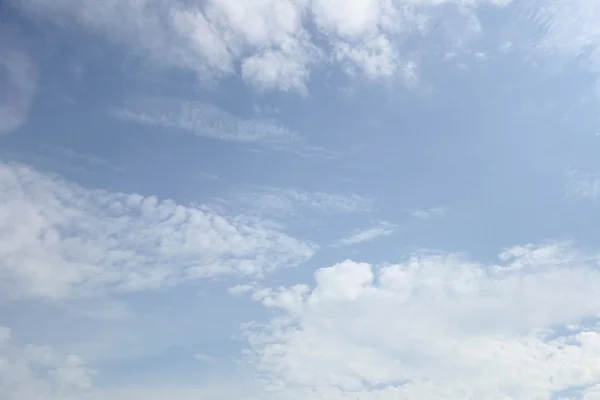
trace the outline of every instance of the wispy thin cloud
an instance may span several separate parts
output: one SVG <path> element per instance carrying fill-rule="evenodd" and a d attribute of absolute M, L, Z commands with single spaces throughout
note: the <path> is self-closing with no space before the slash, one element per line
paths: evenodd
<path fill-rule="evenodd" d="M 256 186 L 250 186 L 234 190 L 230 197 L 224 199 L 224 202 L 266 215 L 283 217 L 307 211 L 311 211 L 329 214 L 348 214 L 370 212 L 373 206 L 373 199 L 353 193 L 324 192 L 300 190 L 293 188 L 266 187 Z"/>
<path fill-rule="evenodd" d="M 594 200 L 600 199 L 600 172 L 594 172 L 575 170 L 571 170 L 568 174 L 569 184 L 571 193 L 577 196 Z"/>
<path fill-rule="evenodd" d="M 444 207 L 434 207 L 427 209 L 417 209 L 409 210 L 410 215 L 417 219 L 426 220 L 443 216 L 447 213 L 447 209 Z"/>
<path fill-rule="evenodd" d="M 235 143 L 262 145 L 275 150 L 287 152 L 300 156 L 332 159 L 338 156 L 337 152 L 311 145 L 298 133 L 278 123 L 273 119 L 253 117 L 245 118 L 238 117 L 210 104 L 196 101 L 168 98 L 137 98 L 128 100 L 124 107 L 111 109 L 111 114 L 115 117 L 124 121 L 145 125 L 171 129 L 203 137 Z"/>
<path fill-rule="evenodd" d="M 344 238 L 340 240 L 340 244 L 345 246 L 374 241 L 378 238 L 388 236 L 393 234 L 396 228 L 396 226 L 388 222 L 384 222 L 374 227 L 355 232 L 349 236 Z"/>
<path fill-rule="evenodd" d="M 539 60 L 561 59 L 563 65 L 568 65 L 570 61 L 581 60 L 590 69 L 600 74 L 600 61 L 598 56 L 600 49 L 600 29 L 596 22 L 600 17 L 600 9 L 594 1 L 586 0 L 538 0 L 523 3 L 516 7 L 515 21 L 524 23 L 529 27 L 533 27 L 534 36 L 524 43 L 528 46 L 525 50 Z M 513 48 L 520 44 L 515 42 Z"/>
<path fill-rule="evenodd" d="M 121 119 L 142 124 L 178 129 L 195 135 L 233 142 L 247 143 L 262 142 L 271 143 L 295 141 L 298 136 L 293 132 L 269 119 L 255 118 L 246 119 L 238 118 L 212 105 L 199 102 L 169 99 L 162 99 L 148 99 L 133 101 L 124 107 L 113 111 L 113 115 Z"/>
<path fill-rule="evenodd" d="M 0 135 L 12 132 L 19 128 L 27 119 L 29 111 L 37 86 L 37 69 L 36 65 L 30 56 L 20 49 L 16 44 L 12 42 L 14 36 L 5 28 L 0 26 Z"/>
<path fill-rule="evenodd" d="M 201 178 L 208 180 L 215 181 L 219 181 L 223 179 L 218 175 L 210 172 L 203 171 L 199 171 L 198 174 Z"/>
<path fill-rule="evenodd" d="M 195 355 L 194 353 L 194 359 L 204 363 L 211 363 L 217 360 L 218 359 L 212 356 L 200 353 L 196 353 Z"/>
<path fill-rule="evenodd" d="M 44 144 L 39 147 L 42 151 L 52 153 L 63 158 L 66 158 L 81 162 L 95 168 L 105 168 L 120 172 L 124 171 L 124 168 L 111 162 L 107 159 L 93 154 L 77 151 L 67 147 L 57 146 Z"/>

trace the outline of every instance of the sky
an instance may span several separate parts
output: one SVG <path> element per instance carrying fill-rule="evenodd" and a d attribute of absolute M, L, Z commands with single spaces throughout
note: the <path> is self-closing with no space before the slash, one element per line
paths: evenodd
<path fill-rule="evenodd" d="M 401 399 L 600 400 L 600 139 L 600 2 L 591 0 L 6 0 L 0 2 L 0 398 L 8 400 L 396 400 Z"/>

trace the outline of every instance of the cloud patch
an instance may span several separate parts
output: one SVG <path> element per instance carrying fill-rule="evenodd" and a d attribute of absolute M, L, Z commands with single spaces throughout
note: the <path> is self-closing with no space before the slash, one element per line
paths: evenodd
<path fill-rule="evenodd" d="M 427 220 L 438 217 L 441 217 L 445 215 L 447 211 L 445 207 L 434 207 L 427 209 L 415 209 L 409 211 L 410 215 L 415 218 L 423 220 Z"/>
<path fill-rule="evenodd" d="M 272 217 L 287 217 L 305 212 L 313 212 L 338 215 L 345 214 L 363 213 L 371 211 L 373 206 L 373 199 L 356 194 L 348 193 L 330 193 L 314 191 L 304 191 L 293 188 L 265 187 L 249 187 L 234 191 L 231 197 L 223 200 L 226 204 L 239 206 L 252 212 Z"/>
<path fill-rule="evenodd" d="M 286 152 L 300 156 L 330 159 L 338 156 L 335 152 L 309 145 L 303 136 L 292 130 L 277 123 L 274 119 L 256 117 L 244 118 L 235 116 L 210 104 L 194 101 L 171 98 L 133 98 L 128 100 L 124 106 L 112 109 L 111 114 L 118 119 L 128 122 L 168 129 L 191 134 L 202 137 L 235 143 L 260 145 L 275 150 Z"/>
<path fill-rule="evenodd" d="M 593 200 L 597 200 L 600 196 L 600 173 L 597 173 L 575 170 L 569 172 L 568 176 L 570 189 L 571 193 L 577 196 Z"/>
<path fill-rule="evenodd" d="M 62 400 L 77 399 L 91 387 L 91 379 L 95 371 L 87 367 L 80 358 L 74 355 L 63 355 L 48 346 L 30 345 L 20 346 L 11 339 L 10 329 L 0 326 L 0 398 L 8 400 L 31 400 L 35 399 Z"/>
<path fill-rule="evenodd" d="M 238 371 L 232 371 L 225 377 L 218 377 L 210 379 L 204 379 L 198 385 L 175 385 L 145 384 L 103 387 L 93 382 L 101 379 L 101 372 L 92 368 L 76 355 L 61 352 L 51 346 L 32 344 L 23 344 L 18 337 L 12 338 L 10 329 L 0 326 L 0 397 L 4 400 L 105 400 L 109 399 L 124 400 L 141 398 L 151 400 L 166 400 L 170 399 L 195 400 L 204 398 L 218 400 L 262 400 L 257 394 L 256 386 L 248 376 Z M 236 385 L 231 385 L 231 379 L 235 379 Z M 202 357 L 196 357 L 203 361 Z"/>
<path fill-rule="evenodd" d="M 37 83 L 37 69 L 35 63 L 27 54 L 8 42 L 10 34 L 7 34 L 5 29 L 0 29 L 0 35 L 6 36 L 0 39 L 0 135 L 7 134 L 16 130 L 26 121 L 33 98 L 36 91 Z"/>
<path fill-rule="evenodd" d="M 600 16 L 600 4 L 592 0 L 536 0 L 528 1 L 514 2 L 515 21 L 519 21 L 523 24 L 518 26 L 527 34 L 526 40 L 520 40 L 514 43 L 517 47 L 523 49 L 540 61 L 553 61 L 560 67 L 570 65 L 574 63 L 594 73 L 600 73 L 600 29 L 596 22 Z"/>
<path fill-rule="evenodd" d="M 363 230 L 357 231 L 349 236 L 344 238 L 340 240 L 340 244 L 345 246 L 374 241 L 378 238 L 390 235 L 394 233 L 396 227 L 392 224 L 385 222 L 378 225 L 374 227 Z"/>
<path fill-rule="evenodd" d="M 77 23 L 80 27 L 94 34 L 102 36 L 163 68 L 177 68 L 195 73 L 200 79 L 211 81 L 237 73 L 249 85 L 260 91 L 272 90 L 291 91 L 306 94 L 311 74 L 316 68 L 334 65 L 354 74 L 358 73 L 371 79 L 390 78 L 399 74 L 405 80 L 407 71 L 411 71 L 410 78 L 414 82 L 415 60 L 404 59 L 403 45 L 407 38 L 428 33 L 426 26 L 437 17 L 435 11 L 445 5 L 454 5 L 461 10 L 460 14 L 472 25 L 479 26 L 472 10 L 481 4 L 505 5 L 506 1 L 493 0 L 473 2 L 451 0 L 431 1 L 357 0 L 350 2 L 335 0 L 208 0 L 204 2 L 134 0 L 109 0 L 98 3 L 92 0 L 11 0 L 14 4 L 30 15 L 59 22 Z M 469 31 L 466 36 L 480 33 Z"/>
<path fill-rule="evenodd" d="M 174 129 L 209 138 L 232 142 L 247 143 L 285 143 L 297 140 L 297 134 L 271 120 L 259 118 L 246 119 L 238 118 L 220 109 L 209 104 L 199 102 L 162 98 L 147 98 L 129 101 L 125 107 L 113 110 L 113 115 L 120 119 L 141 124 Z"/>
<path fill-rule="evenodd" d="M 0 164 L 0 219 L 4 222 L 0 228 L 0 279 L 2 296 L 59 298 L 96 295 L 107 291 L 126 292 L 155 289 L 175 285 L 183 281 L 218 276 L 260 276 L 281 267 L 290 267 L 308 260 L 317 248 L 314 244 L 295 239 L 273 229 L 266 221 L 241 215 L 235 216 L 220 215 L 208 208 L 183 206 L 171 200 L 160 200 L 153 196 L 107 192 L 87 189 L 67 182 L 57 177 L 40 173 L 26 166 Z"/>
<path fill-rule="evenodd" d="M 248 324 L 246 333 L 250 345 L 249 357 L 265 380 L 265 389 L 279 399 L 325 398 L 330 399 L 360 398 L 381 400 L 403 398 L 435 399 L 440 398 L 528 399 L 545 398 L 570 390 L 588 390 L 590 399 L 600 379 L 600 328 L 599 319 L 600 299 L 596 289 L 600 283 L 599 255 L 578 250 L 566 242 L 536 246 L 530 245 L 511 248 L 499 254 L 499 263 L 484 265 L 455 254 L 414 254 L 399 264 L 378 266 L 348 260 L 316 272 L 314 285 L 303 284 L 276 289 L 248 287 L 254 299 L 279 313 L 267 324 Z"/>

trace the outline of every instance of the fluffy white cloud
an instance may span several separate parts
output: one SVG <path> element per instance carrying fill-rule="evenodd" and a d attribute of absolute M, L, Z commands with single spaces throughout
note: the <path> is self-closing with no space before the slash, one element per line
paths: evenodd
<path fill-rule="evenodd" d="M 346 63 L 347 72 L 353 75 L 355 67 L 370 77 L 384 76 L 388 77 L 394 75 L 397 71 L 399 60 L 391 42 L 385 36 L 379 36 L 369 40 L 359 47 L 353 46 L 347 43 L 341 43 L 336 46 L 336 56 L 341 61 L 350 61 L 350 64 Z M 411 65 L 415 63 L 410 61 Z"/>
<path fill-rule="evenodd" d="M 266 389 L 279 399 L 410 399 L 473 398 L 496 399 L 546 399 L 559 392 L 589 387 L 587 398 L 594 398 L 593 386 L 600 383 L 600 326 L 597 322 L 600 308 L 598 254 L 585 254 L 564 243 L 540 246 L 522 246 L 509 249 L 500 254 L 498 264 L 486 265 L 470 261 L 459 255 L 415 254 L 400 264 L 376 267 L 368 264 L 348 261 L 316 271 L 314 288 L 304 285 L 274 289 L 250 287 L 240 289 L 253 291 L 253 298 L 280 312 L 268 323 L 248 325 L 249 357 L 263 375 Z"/>
<path fill-rule="evenodd" d="M 504 5 L 506 1 L 488 0 L 474 1 L 452 0 L 355 0 L 351 1 L 331 0 L 220 0 L 194 1 L 165 0 L 159 2 L 148 0 L 111 0 L 99 2 L 92 0 L 10 0 L 29 14 L 61 21 L 75 21 L 90 32 L 108 37 L 112 41 L 123 45 L 159 65 L 191 70 L 204 79 L 213 79 L 238 72 L 246 82 L 260 90 L 276 90 L 305 92 L 312 68 L 329 62 L 342 63 L 348 71 L 359 71 L 371 78 L 394 76 L 398 71 L 405 80 L 407 69 L 414 75 L 415 63 L 402 55 L 403 40 L 413 34 L 422 34 L 435 9 L 441 5 L 448 4 L 457 6 L 472 24 L 476 19 L 470 10 L 482 3 Z"/>
<path fill-rule="evenodd" d="M 121 291 L 135 291 L 169 286 L 185 280 L 225 275 L 240 275 L 259 276 L 276 268 L 294 266 L 310 258 L 315 250 L 315 245 L 297 240 L 273 229 L 269 224 L 258 219 L 241 216 L 222 216 L 207 208 L 186 207 L 169 200 L 160 201 L 154 196 L 145 197 L 135 194 L 111 193 L 83 188 L 56 177 L 43 174 L 25 166 L 0 164 L 0 218 L 3 222 L 0 227 L 0 292 L 4 296 L 60 297 L 90 295 L 108 290 Z"/>

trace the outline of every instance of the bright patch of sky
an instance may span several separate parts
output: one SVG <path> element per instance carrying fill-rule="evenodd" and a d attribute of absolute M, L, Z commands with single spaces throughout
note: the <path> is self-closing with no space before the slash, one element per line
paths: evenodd
<path fill-rule="evenodd" d="M 592 0 L 9 0 L 0 2 L 0 398 L 8 400 L 106 400 L 145 399 L 277 400 L 600 399 L 600 123 L 600 3 Z"/>

